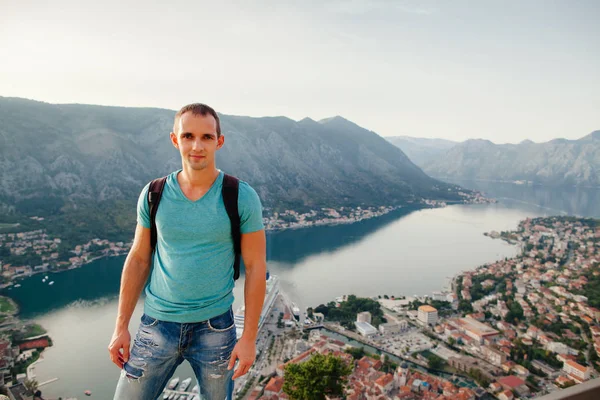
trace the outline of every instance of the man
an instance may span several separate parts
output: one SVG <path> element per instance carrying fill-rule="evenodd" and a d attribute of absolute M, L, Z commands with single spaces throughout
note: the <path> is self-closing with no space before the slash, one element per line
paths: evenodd
<path fill-rule="evenodd" d="M 238 205 L 241 224 L 241 253 L 246 269 L 244 294 L 246 307 L 243 336 L 237 341 L 232 309 L 234 280 L 233 275 L 234 252 L 230 221 L 223 202 L 221 191 L 224 173 L 216 168 L 215 154 L 224 144 L 219 118 L 213 109 L 203 104 L 192 104 L 182 108 L 176 115 L 171 140 L 181 155 L 182 169 L 172 173 L 167 178 L 156 217 L 157 237 L 156 252 L 152 251 L 150 215 L 147 200 L 148 184 L 142 191 L 137 204 L 138 216 L 134 241 L 123 269 L 116 326 L 109 347 L 110 359 L 122 369 L 114 400 L 153 400 L 158 398 L 179 364 L 186 360 L 191 364 L 205 399 L 231 399 L 235 379 L 246 374 L 255 359 L 257 330 L 265 294 L 266 246 L 261 204 L 256 192 L 245 182 L 240 181 Z M 131 350 L 128 326 L 133 310 L 151 271 L 150 281 L 145 290 L 144 313 Z"/>

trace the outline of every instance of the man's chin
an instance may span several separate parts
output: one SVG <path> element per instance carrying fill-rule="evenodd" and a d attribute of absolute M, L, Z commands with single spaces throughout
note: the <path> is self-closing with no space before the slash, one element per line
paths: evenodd
<path fill-rule="evenodd" d="M 208 167 L 208 163 L 204 161 L 200 162 L 192 162 L 188 163 L 191 169 L 196 170 L 203 170 L 207 168 Z"/>

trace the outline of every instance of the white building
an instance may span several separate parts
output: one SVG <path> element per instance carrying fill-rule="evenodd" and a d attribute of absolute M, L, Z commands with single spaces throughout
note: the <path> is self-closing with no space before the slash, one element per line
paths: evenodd
<path fill-rule="evenodd" d="M 409 371 L 408 365 L 406 363 L 402 363 L 401 366 L 397 367 L 396 372 L 394 375 L 395 386 L 398 387 L 406 385 L 407 380 L 407 376 Z"/>
<path fill-rule="evenodd" d="M 488 346 L 482 346 L 482 353 L 485 358 L 492 364 L 499 367 L 507 360 L 506 354 L 496 349 L 492 348 Z"/>
<path fill-rule="evenodd" d="M 398 333 L 407 329 L 408 327 L 408 323 L 406 320 L 402 320 L 398 322 L 400 323 L 388 323 L 380 324 L 379 327 L 379 332 L 382 334 L 389 334 Z"/>
<path fill-rule="evenodd" d="M 441 292 L 437 291 L 432 293 L 432 300 L 441 301 L 447 301 L 448 292 Z"/>
<path fill-rule="evenodd" d="M 581 365 L 571 360 L 567 360 L 563 365 L 563 371 L 567 373 L 571 377 L 575 379 L 580 382 L 590 379 L 590 368 Z"/>
<path fill-rule="evenodd" d="M 355 324 L 358 333 L 366 337 L 369 337 L 374 335 L 378 332 L 376 328 L 371 325 L 370 323 L 361 321 L 356 321 Z"/>
<path fill-rule="evenodd" d="M 492 340 L 499 335 L 499 332 L 488 325 L 480 322 L 470 317 L 461 318 L 455 321 L 457 322 L 450 321 L 450 324 L 454 326 L 461 332 L 474 339 L 481 344 L 486 339 Z"/>
<path fill-rule="evenodd" d="M 521 294 L 525 294 L 526 292 L 526 287 L 524 282 L 520 280 L 516 280 L 515 282 L 515 286 L 517 289 L 517 293 Z"/>
<path fill-rule="evenodd" d="M 450 303 L 453 310 L 457 310 L 459 305 L 458 298 L 458 296 L 457 295 L 453 293 L 449 293 L 444 300 Z"/>
<path fill-rule="evenodd" d="M 415 320 L 417 319 L 418 315 L 418 311 L 416 310 L 410 310 L 406 312 L 406 314 L 410 319 Z"/>
<path fill-rule="evenodd" d="M 438 315 L 437 311 L 434 307 L 427 305 L 423 305 L 418 308 L 418 320 L 422 322 L 427 325 L 435 325 L 438 319 Z"/>
<path fill-rule="evenodd" d="M 546 350 L 548 350 L 554 353 L 561 354 L 566 354 L 577 355 L 578 351 L 561 342 L 556 342 L 552 341 L 554 342 L 550 342 L 545 345 Z"/>
<path fill-rule="evenodd" d="M 370 324 L 371 324 L 372 320 L 372 316 L 371 316 L 370 312 L 362 312 L 357 314 L 357 318 L 356 322 L 366 322 Z"/>

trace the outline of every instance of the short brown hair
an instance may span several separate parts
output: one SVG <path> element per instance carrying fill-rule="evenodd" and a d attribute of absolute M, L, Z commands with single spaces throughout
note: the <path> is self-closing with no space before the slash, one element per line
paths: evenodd
<path fill-rule="evenodd" d="M 216 121 L 217 135 L 221 137 L 221 130 L 219 117 L 213 108 L 205 104 L 199 103 L 193 103 L 185 106 L 180 109 L 175 116 L 174 123 L 173 131 L 175 131 L 178 122 L 181 116 L 187 112 L 191 112 L 193 115 L 197 115 L 204 116 L 211 115 Z"/>

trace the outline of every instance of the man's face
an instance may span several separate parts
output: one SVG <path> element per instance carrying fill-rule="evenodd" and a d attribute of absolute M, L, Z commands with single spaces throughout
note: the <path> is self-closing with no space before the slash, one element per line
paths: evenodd
<path fill-rule="evenodd" d="M 178 149 L 181 155 L 183 164 L 195 170 L 202 170 L 210 166 L 215 166 L 215 152 L 222 147 L 224 140 L 223 136 L 217 136 L 217 124 L 215 118 L 210 115 L 203 116 L 194 114 L 190 112 L 187 112 L 182 115 L 174 128 L 174 132 L 170 134 L 173 145 Z"/>

